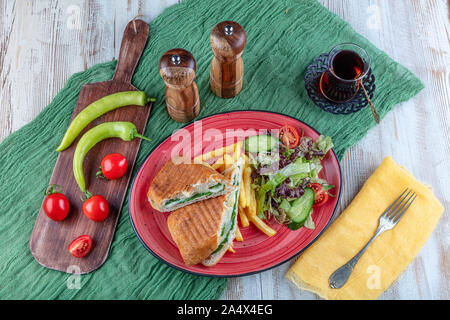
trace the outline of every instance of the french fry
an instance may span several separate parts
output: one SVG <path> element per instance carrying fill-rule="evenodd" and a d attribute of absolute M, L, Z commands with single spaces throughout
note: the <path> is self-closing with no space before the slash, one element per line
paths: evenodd
<path fill-rule="evenodd" d="M 276 231 L 270 227 L 256 215 L 249 217 L 250 221 L 259 229 L 264 233 L 269 236 L 272 236 L 276 234 Z"/>
<path fill-rule="evenodd" d="M 229 252 L 235 253 L 235 251 L 231 245 L 228 249 L 228 251 L 231 251 Z"/>
<path fill-rule="evenodd" d="M 237 241 L 242 242 L 243 240 L 243 239 L 242 235 L 238 226 L 237 225 L 236 232 L 236 237 L 235 237 Z"/>
<path fill-rule="evenodd" d="M 235 146 L 236 145 L 232 144 L 231 145 L 213 150 L 206 153 L 198 156 L 194 158 L 194 162 L 199 161 L 206 161 L 213 158 L 221 156 L 223 156 L 224 153 L 228 153 L 234 151 Z"/>
<path fill-rule="evenodd" d="M 202 161 L 203 161 L 203 156 L 202 154 L 198 156 L 193 159 L 194 164 L 195 163 L 198 163 Z"/>
<path fill-rule="evenodd" d="M 215 162 L 212 166 L 213 169 L 217 171 L 218 171 L 219 168 L 223 165 L 222 160 L 222 159 L 221 157 L 219 162 L 219 160 Z"/>
<path fill-rule="evenodd" d="M 222 172 L 223 170 L 224 164 L 223 157 L 220 157 L 212 164 L 212 168 L 219 172 Z"/>
<path fill-rule="evenodd" d="M 234 162 L 237 162 L 239 158 L 241 155 L 241 151 L 243 142 L 242 141 L 235 143 L 235 147 L 233 155 Z"/>
<path fill-rule="evenodd" d="M 207 154 L 200 154 L 199 156 L 195 157 L 194 156 L 193 162 L 196 163 L 200 163 L 200 162 L 208 160 L 206 157 L 203 157 Z"/>
<path fill-rule="evenodd" d="M 239 203 L 242 208 L 245 208 L 247 206 L 245 190 L 245 185 L 242 177 L 240 183 Z"/>
<path fill-rule="evenodd" d="M 218 170 L 223 164 L 223 158 L 221 157 L 215 160 L 217 161 L 215 162 L 210 166 L 215 170 Z"/>
<path fill-rule="evenodd" d="M 248 227 L 249 225 L 249 221 L 247 216 L 243 207 L 239 204 L 238 208 L 238 212 L 240 219 L 242 227 Z"/>
<path fill-rule="evenodd" d="M 248 215 L 255 215 L 257 211 L 256 210 L 256 198 L 255 193 L 251 186 L 252 181 L 251 176 L 251 167 L 247 166 L 245 166 L 243 174 L 243 187 L 244 185 L 243 191 L 245 195 L 245 206 L 243 206 L 248 211 L 246 211 Z"/>
<path fill-rule="evenodd" d="M 210 164 L 206 162 L 202 162 L 202 164 L 206 166 L 215 170 Z"/>
<path fill-rule="evenodd" d="M 257 207 L 255 191 L 250 187 L 250 204 L 248 206 L 250 209 L 250 214 L 253 216 L 257 215 Z"/>
<path fill-rule="evenodd" d="M 226 154 L 223 155 L 224 166 L 224 170 L 228 169 L 229 168 L 233 165 L 234 162 L 232 157 L 230 155 Z"/>
<path fill-rule="evenodd" d="M 247 217 L 250 222 L 251 220 L 251 219 L 254 215 L 255 217 L 256 212 L 255 211 L 252 207 L 253 206 L 249 206 L 245 208 L 245 212 Z"/>
<path fill-rule="evenodd" d="M 244 163 L 246 167 L 250 167 L 251 164 L 250 161 L 249 157 L 245 154 L 244 155 Z"/>
<path fill-rule="evenodd" d="M 249 206 L 251 203 L 251 168 L 249 167 L 245 167 L 244 170 L 244 186 L 246 198 L 246 206 Z"/>

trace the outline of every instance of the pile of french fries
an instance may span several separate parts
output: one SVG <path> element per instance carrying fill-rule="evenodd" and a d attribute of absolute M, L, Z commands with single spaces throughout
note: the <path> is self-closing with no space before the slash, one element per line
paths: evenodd
<path fill-rule="evenodd" d="M 242 155 L 244 159 L 244 166 L 240 184 L 238 211 L 240 221 L 243 228 L 248 227 L 251 221 L 259 230 L 269 236 L 275 235 L 276 231 L 268 226 L 265 222 L 258 217 L 257 212 L 257 204 L 255 192 L 252 187 L 251 168 L 249 160 L 247 156 L 242 150 L 243 142 L 241 141 L 231 145 L 213 150 L 194 158 L 194 162 L 198 163 L 202 163 L 211 167 L 215 170 L 221 173 L 233 165 L 239 158 Z M 236 241 L 244 241 L 238 225 L 236 232 Z M 212 159 L 217 158 L 213 164 L 209 164 L 207 161 Z M 230 248 L 230 252 L 234 252 L 234 248 Z"/>

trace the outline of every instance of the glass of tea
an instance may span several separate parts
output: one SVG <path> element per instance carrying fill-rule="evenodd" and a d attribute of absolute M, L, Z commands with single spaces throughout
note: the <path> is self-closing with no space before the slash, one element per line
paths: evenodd
<path fill-rule="evenodd" d="M 328 68 L 321 76 L 320 81 L 320 92 L 329 100 L 336 103 L 342 103 L 351 100 L 357 93 L 361 85 L 361 81 L 368 72 L 370 64 L 370 59 L 366 51 L 358 45 L 351 43 L 344 43 L 336 46 L 330 51 L 329 55 Z"/>

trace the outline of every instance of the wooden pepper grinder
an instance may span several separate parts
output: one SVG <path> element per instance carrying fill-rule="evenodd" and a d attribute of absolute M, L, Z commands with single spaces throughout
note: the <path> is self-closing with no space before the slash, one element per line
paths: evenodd
<path fill-rule="evenodd" d="M 162 56 L 159 62 L 159 66 L 160 74 L 166 85 L 165 93 L 167 110 L 172 119 L 178 122 L 188 122 L 194 119 L 199 113 L 200 109 L 200 105 L 198 89 L 194 80 L 196 68 L 196 62 L 191 53 L 183 49 L 176 48 L 167 51 Z"/>
<path fill-rule="evenodd" d="M 241 25 L 233 21 L 223 21 L 216 25 L 212 30 L 210 36 L 210 41 L 214 56 L 211 63 L 210 82 L 210 86 L 215 95 L 224 98 L 231 98 L 237 95 L 241 91 L 243 84 L 243 61 L 241 57 L 246 43 L 246 34 Z"/>

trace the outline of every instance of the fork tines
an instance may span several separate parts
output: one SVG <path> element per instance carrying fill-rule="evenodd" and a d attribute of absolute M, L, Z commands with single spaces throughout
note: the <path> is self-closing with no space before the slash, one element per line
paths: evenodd
<path fill-rule="evenodd" d="M 382 217 L 385 217 L 396 224 L 407 210 L 414 200 L 416 199 L 417 195 L 412 189 L 406 188 L 402 193 L 386 210 L 382 215 Z"/>

